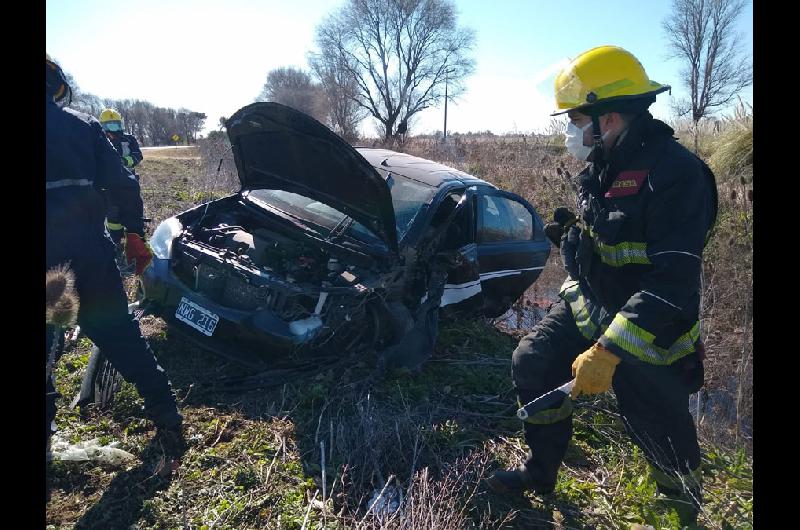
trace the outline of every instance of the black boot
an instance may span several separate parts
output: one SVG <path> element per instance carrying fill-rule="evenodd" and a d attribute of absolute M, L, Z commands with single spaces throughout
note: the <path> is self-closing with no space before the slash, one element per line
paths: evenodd
<path fill-rule="evenodd" d="M 496 492 L 503 494 L 520 494 L 526 491 L 532 491 L 538 494 L 546 494 L 551 493 L 554 489 L 555 483 L 544 484 L 536 481 L 524 465 L 521 465 L 515 469 L 505 470 L 498 470 L 494 472 L 492 476 L 487 479 L 487 485 Z"/>
<path fill-rule="evenodd" d="M 663 508 L 673 509 L 678 515 L 681 527 L 691 529 L 700 528 L 697 524 L 697 520 L 702 502 L 702 494 L 699 488 L 687 488 L 683 491 L 676 489 L 669 488 L 657 483 L 657 488 L 658 496 L 655 502 Z"/>
<path fill-rule="evenodd" d="M 154 438 L 154 442 L 158 443 L 164 452 L 165 456 L 175 459 L 179 459 L 186 451 L 186 445 L 182 431 L 181 426 L 169 428 L 158 428 Z"/>
<path fill-rule="evenodd" d="M 144 409 L 145 413 L 154 423 L 158 429 L 173 430 L 180 431 L 182 424 L 183 418 L 178 409 L 175 398 L 170 389 L 168 389 L 166 394 L 162 393 L 158 396 L 158 399 L 154 399 L 149 396 L 144 396 Z"/>
<path fill-rule="evenodd" d="M 572 422 L 570 417 L 552 424 L 538 424 L 524 423 L 524 434 L 525 440 L 530 450 L 524 464 L 515 469 L 507 470 L 498 470 L 487 480 L 487 484 L 496 491 L 503 493 L 521 492 L 529 490 L 539 494 L 551 493 L 555 488 L 558 472 L 572 434 Z M 527 402 L 533 399 L 532 393 L 520 392 L 520 402 Z"/>

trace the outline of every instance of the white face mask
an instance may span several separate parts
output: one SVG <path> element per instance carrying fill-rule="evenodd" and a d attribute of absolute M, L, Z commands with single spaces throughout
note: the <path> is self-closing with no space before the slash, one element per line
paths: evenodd
<path fill-rule="evenodd" d="M 567 126 L 565 144 L 567 149 L 570 154 L 579 160 L 584 161 L 588 158 L 594 146 L 587 146 L 583 145 L 584 131 L 593 125 L 591 121 L 582 127 L 578 127 L 570 121 Z"/>

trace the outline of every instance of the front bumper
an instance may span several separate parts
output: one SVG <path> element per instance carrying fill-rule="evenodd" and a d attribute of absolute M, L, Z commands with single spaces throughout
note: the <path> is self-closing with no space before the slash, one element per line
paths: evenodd
<path fill-rule="evenodd" d="M 154 258 L 152 264 L 142 276 L 143 297 L 153 313 L 161 317 L 190 340 L 205 348 L 249 364 L 260 365 L 265 361 L 288 354 L 312 340 L 314 334 L 298 335 L 291 333 L 289 324 L 267 309 L 260 309 L 251 311 L 234 309 L 219 304 L 182 283 L 171 272 L 169 259 Z M 176 318 L 175 313 L 180 302 L 184 297 L 218 316 L 219 321 L 213 335 L 209 337 Z"/>

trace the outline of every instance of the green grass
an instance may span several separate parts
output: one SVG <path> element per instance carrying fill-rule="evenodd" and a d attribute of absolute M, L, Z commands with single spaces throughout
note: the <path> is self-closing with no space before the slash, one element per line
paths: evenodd
<path fill-rule="evenodd" d="M 420 511 L 404 510 L 406 528 L 626 528 L 634 521 L 660 528 L 676 528 L 675 513 L 655 502 L 655 484 L 648 478 L 646 461 L 624 432 L 611 396 L 579 402 L 576 409 L 573 436 L 554 494 L 504 499 L 487 491 L 480 480 L 495 468 L 519 464 L 526 452 L 510 377 L 510 357 L 519 339 L 483 320 L 442 323 L 434 355 L 417 374 L 401 370 L 382 378 L 374 372 L 375 359 L 368 355 L 278 387 L 238 393 L 223 393 L 206 384 L 222 377 L 244 375 L 243 369 L 173 338 L 160 320 L 147 316 L 141 325 L 181 399 L 188 449 L 171 480 L 152 475 L 161 452 L 150 444 L 154 428 L 141 411 L 141 400 L 133 387 L 126 384 L 110 410 L 93 412 L 85 420 L 66 406 L 78 390 L 92 344 L 82 339 L 70 347 L 56 369 L 59 398 L 58 434 L 74 441 L 100 437 L 102 441 L 117 441 L 141 460 L 125 469 L 90 463 L 51 462 L 46 473 L 52 496 L 47 506 L 47 524 L 70 529 L 80 520 L 87 525 L 153 528 L 303 528 L 378 528 L 376 521 L 365 516 L 367 499 L 390 479 L 419 501 Z M 704 444 L 705 513 L 700 520 L 710 528 L 752 528 L 752 458 L 748 453 Z M 148 211 L 173 215 L 203 191 L 191 187 L 196 169 L 192 160 L 150 160 L 141 168 Z M 321 441 L 325 447 L 326 503 L 321 504 L 322 491 Z"/>
<path fill-rule="evenodd" d="M 324 374 L 321 378 L 243 395 L 206 394 L 195 387 L 184 405 L 189 447 L 176 477 L 141 501 L 136 521 L 152 528 L 180 527 L 185 513 L 192 527 L 237 528 L 271 527 L 300 528 L 315 492 L 321 497 L 320 439 L 329 451 L 332 432 L 335 447 L 332 459 L 326 455 L 327 494 L 334 500 L 325 516 L 319 506 L 311 508 L 308 519 L 316 528 L 324 518 L 349 529 L 365 509 L 364 501 L 381 482 L 371 474 L 370 466 L 380 470 L 384 481 L 393 474 L 406 488 L 411 480 L 412 455 L 416 452 L 416 472 L 426 468 L 436 477 L 450 464 L 470 455 L 484 454 L 488 469 L 519 463 L 525 449 L 510 387 L 508 359 L 516 341 L 483 322 L 444 324 L 436 355 L 418 374 L 400 373 L 364 388 L 347 388 L 341 381 L 355 381 L 370 374 L 370 363 L 350 368 L 348 379 Z M 510 527 L 550 527 L 558 517 L 565 528 L 625 528 L 634 521 L 674 529 L 675 514 L 655 503 L 655 484 L 648 478 L 646 461 L 627 437 L 616 414 L 612 396 L 579 404 L 575 416 L 575 432 L 554 494 L 544 497 L 530 495 L 516 499 L 501 499 L 479 487 L 480 495 L 468 502 L 476 522 L 492 508 L 495 520 L 514 512 Z M 712 528 L 752 528 L 752 460 L 742 451 L 733 453 L 707 446 L 703 469 L 707 486 L 705 523 Z M 81 464 L 55 463 L 47 471 L 55 488 L 48 510 L 48 522 L 68 525 L 63 504 L 77 496 L 85 509 L 98 502 L 101 484 L 112 480 L 122 470 Z M 59 414 L 60 429 L 81 440 L 100 435 L 123 441 L 124 448 L 140 455 L 153 431 L 146 420 L 117 412 L 117 404 L 109 411 L 98 413 L 86 423 L 73 414 Z M 168 373 L 180 374 L 179 352 L 174 351 L 162 360 Z M 356 456 L 358 437 L 364 440 L 379 453 L 363 458 Z M 124 401 L 138 400 L 132 387 Z M 65 360 L 82 355 L 78 350 L 68 353 Z M 332 514 L 344 508 L 339 519 Z M 478 482 L 460 484 L 465 489 Z"/>

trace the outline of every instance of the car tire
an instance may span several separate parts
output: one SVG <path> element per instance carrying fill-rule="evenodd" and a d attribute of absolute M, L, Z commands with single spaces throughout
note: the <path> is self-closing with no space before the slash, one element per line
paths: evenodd
<path fill-rule="evenodd" d="M 122 377 L 111 364 L 109 360 L 105 358 L 99 348 L 93 346 L 79 392 L 71 405 L 81 407 L 81 413 L 85 415 L 88 406 L 102 410 L 108 409 L 113 403 L 114 397 L 121 387 Z"/>
<path fill-rule="evenodd" d="M 97 408 L 101 410 L 107 410 L 113 403 L 116 393 L 120 390 L 123 379 L 119 373 L 105 357 L 100 350 L 95 347 L 93 350 L 93 356 L 96 352 L 99 357 L 99 364 L 94 383 L 94 403 Z"/>
<path fill-rule="evenodd" d="M 82 382 L 79 394 L 73 400 L 72 407 L 78 406 L 82 409 L 91 403 L 95 409 L 108 410 L 113 403 L 115 395 L 121 389 L 123 378 L 113 366 L 109 360 L 105 357 L 97 346 L 93 346 Z M 141 280 L 137 279 L 134 292 L 134 302 L 140 302 L 143 298 L 144 292 Z M 129 312 L 134 308 L 129 307 Z"/>

